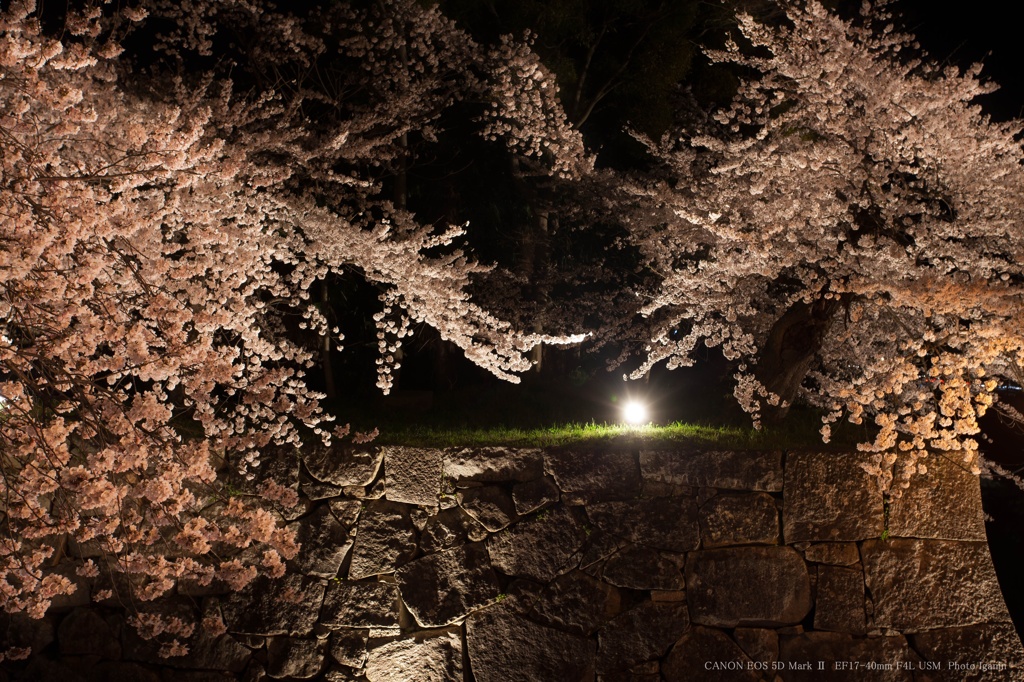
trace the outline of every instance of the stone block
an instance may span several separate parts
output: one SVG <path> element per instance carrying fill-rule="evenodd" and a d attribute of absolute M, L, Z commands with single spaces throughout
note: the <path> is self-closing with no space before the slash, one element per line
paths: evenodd
<path fill-rule="evenodd" d="M 561 491 L 563 502 L 570 504 L 579 504 L 613 500 L 628 500 L 636 498 L 641 488 L 641 476 L 636 454 L 628 451 L 587 452 L 573 451 L 555 451 L 547 454 L 545 465 Z"/>
<path fill-rule="evenodd" d="M 382 500 L 375 500 L 367 505 L 359 519 L 352 551 L 352 558 L 349 570 L 349 579 L 357 580 L 377 575 L 393 573 L 398 567 L 410 560 L 415 553 L 417 546 L 416 531 L 409 514 L 410 507 Z"/>
<path fill-rule="evenodd" d="M 434 449 L 393 446 L 382 447 L 384 455 L 385 481 L 385 498 L 391 501 L 405 503 L 425 507 L 437 507 L 441 489 L 442 467 L 442 455 L 440 450 Z"/>
<path fill-rule="evenodd" d="M 484 482 L 531 481 L 544 475 L 544 452 L 538 449 L 514 449 L 492 447 L 448 450 L 443 453 L 443 473 L 446 478 L 458 482 Z"/>
<path fill-rule="evenodd" d="M 786 682 L 849 682 L 853 680 L 872 682 L 907 682 L 931 679 L 923 676 L 915 678 L 913 671 L 921 660 L 908 646 L 906 639 L 901 636 L 872 636 L 863 638 L 841 633 L 821 632 L 809 632 L 794 636 L 780 636 L 780 660 L 787 670 Z M 857 669 L 836 665 L 842 662 L 849 662 L 857 665 Z"/>
<path fill-rule="evenodd" d="M 630 545 L 611 556 L 603 566 L 602 577 L 606 582 L 624 588 L 640 590 L 684 590 L 685 581 L 681 568 L 683 555 L 667 555 L 651 548 L 634 545 Z"/>
<path fill-rule="evenodd" d="M 527 577 L 542 582 L 547 582 L 571 567 L 570 560 L 582 546 L 587 537 L 584 528 L 568 507 L 555 508 L 521 521 L 488 538 L 487 547 L 493 567 L 509 576 Z"/>
<path fill-rule="evenodd" d="M 399 590 L 397 584 L 381 582 L 366 582 L 356 583 L 344 581 L 329 581 L 323 600 L 323 607 L 320 616 L 320 623 L 329 629 L 352 628 L 386 628 L 397 627 L 399 623 Z"/>
<path fill-rule="evenodd" d="M 779 639 L 776 631 L 764 628 L 736 628 L 733 633 L 733 638 L 751 660 L 770 663 L 778 660 L 779 652 Z"/>
<path fill-rule="evenodd" d="M 514 485 L 512 492 L 512 497 L 516 512 L 520 515 L 525 515 L 534 511 L 550 505 L 556 504 L 560 498 L 560 492 L 551 478 L 546 476 L 535 480 Z"/>
<path fill-rule="evenodd" d="M 357 669 L 362 667 L 365 663 L 368 651 L 368 630 L 357 630 L 339 629 L 331 633 L 329 637 L 326 651 L 333 660 L 342 665 Z"/>
<path fill-rule="evenodd" d="M 817 579 L 814 622 L 815 630 L 843 632 L 854 634 L 864 634 L 866 630 L 865 601 L 865 587 L 863 571 L 859 570 L 827 565 L 817 566 Z"/>
<path fill-rule="evenodd" d="M 807 546 L 804 552 L 805 559 L 810 562 L 841 566 L 852 566 L 860 561 L 860 554 L 856 543 L 849 542 L 847 543 L 815 543 Z"/>
<path fill-rule="evenodd" d="M 1003 623 L 1010 622 L 986 543 L 932 540 L 892 539 L 865 541 L 861 548 L 866 584 L 872 599 L 874 626 L 913 633 L 932 629 L 967 626 L 982 623 Z"/>
<path fill-rule="evenodd" d="M 318 481 L 339 487 L 358 486 L 368 486 L 375 480 L 382 464 L 384 453 L 380 447 L 358 446 L 336 443 L 327 448 L 318 442 L 302 447 L 302 460 L 309 474 Z"/>
<path fill-rule="evenodd" d="M 733 545 L 752 544 L 779 544 L 779 516 L 774 497 L 766 493 L 752 493 L 743 495 L 719 495 L 711 498 L 700 508 L 699 517 L 703 547 L 708 548 Z"/>
<path fill-rule="evenodd" d="M 397 576 L 400 592 L 409 611 L 422 627 L 442 627 L 462 620 L 468 613 L 493 601 L 499 595 L 499 585 L 490 563 L 487 551 L 481 543 L 474 543 L 431 554 L 414 561 L 399 569 Z"/>
<path fill-rule="evenodd" d="M 334 516 L 326 504 L 322 504 L 309 515 L 289 525 L 295 532 L 297 541 L 301 544 L 301 550 L 289 563 L 289 569 L 319 577 L 331 578 L 336 576 L 353 543 L 345 528 Z"/>
<path fill-rule="evenodd" d="M 445 509 L 427 519 L 419 541 L 420 550 L 425 554 L 429 554 L 465 544 L 469 542 L 478 542 L 487 538 L 487 530 L 476 520 L 459 507 L 454 507 L 449 509 Z"/>
<path fill-rule="evenodd" d="M 343 527 L 350 529 L 355 526 L 359 516 L 364 508 L 365 504 L 358 500 L 338 499 L 328 501 L 328 506 L 331 512 Z"/>
<path fill-rule="evenodd" d="M 497 486 L 483 486 L 463 490 L 458 493 L 458 501 L 460 506 L 490 532 L 497 532 L 506 527 L 517 518 L 515 507 L 511 495 L 503 489 Z"/>
<path fill-rule="evenodd" d="M 911 646 L 926 660 L 938 666 L 938 670 L 932 668 L 929 673 L 936 682 L 1024 680 L 1024 649 L 1013 625 L 1009 623 L 995 623 L 956 628 L 933 630 L 909 636 Z"/>
<path fill-rule="evenodd" d="M 810 579 L 803 558 L 794 550 L 787 547 L 752 547 L 714 549 L 695 552 L 688 555 L 686 566 L 686 580 L 691 619 L 697 624 L 728 628 L 747 625 L 782 626 L 800 623 L 811 609 Z"/>
<path fill-rule="evenodd" d="M 457 630 L 448 631 L 389 642 L 370 650 L 365 669 L 365 676 L 368 682 L 406 682 L 412 680 L 419 682 L 463 682 L 463 657 L 461 633 Z"/>
<path fill-rule="evenodd" d="M 583 680 L 594 679 L 595 645 L 593 641 L 576 635 L 536 624 L 504 609 L 488 609 L 472 616 L 467 621 L 466 638 L 471 670 L 476 682 L 526 682 Z"/>
<path fill-rule="evenodd" d="M 581 635 L 589 636 L 602 624 L 618 614 L 622 605 L 622 597 L 620 591 L 613 586 L 592 577 L 581 571 L 572 571 L 557 578 L 549 584 L 534 602 L 532 608 L 527 614 L 530 618 L 544 624 Z"/>
<path fill-rule="evenodd" d="M 266 674 L 274 679 L 285 678 L 306 679 L 314 677 L 320 672 L 324 665 L 324 656 L 325 642 L 314 638 L 273 637 L 268 641 Z"/>
<path fill-rule="evenodd" d="M 644 480 L 662 484 L 734 490 L 776 492 L 783 490 L 782 452 L 777 451 L 674 451 L 654 450 L 640 452 L 640 466 Z"/>
<path fill-rule="evenodd" d="M 309 474 L 307 469 L 304 467 L 300 470 L 299 479 L 299 490 L 305 497 L 312 501 L 317 501 L 336 498 L 344 494 L 344 487 L 322 482 L 316 479 Z"/>
<path fill-rule="evenodd" d="M 691 498 L 665 497 L 659 498 L 607 502 L 591 504 L 586 508 L 588 516 L 596 527 L 605 532 L 628 540 L 636 544 L 671 552 L 685 552 L 698 548 L 700 540 L 696 503 Z"/>
<path fill-rule="evenodd" d="M 692 680 L 701 680 L 701 682 L 753 682 L 762 678 L 748 667 L 751 661 L 741 648 L 724 633 L 713 629 L 698 626 L 683 635 L 674 646 L 662 665 L 662 674 L 665 682 L 688 682 Z"/>
<path fill-rule="evenodd" d="M 853 541 L 880 537 L 884 527 L 883 497 L 879 482 L 861 467 L 869 458 L 865 453 L 829 453 L 795 452 L 788 454 L 786 462 L 783 525 L 784 542 L 789 543 L 804 541 Z"/>
<path fill-rule="evenodd" d="M 921 461 L 927 468 L 927 473 L 915 475 L 910 481 L 910 486 L 890 505 L 888 526 L 891 537 L 909 537 L 927 539 L 966 540 L 987 541 L 978 476 L 972 475 L 957 453 L 934 452 Z"/>
<path fill-rule="evenodd" d="M 223 617 L 229 631 L 233 633 L 268 636 L 273 635 L 305 635 L 311 631 L 316 621 L 324 595 L 326 581 L 310 576 L 286 573 L 281 579 L 275 579 L 259 576 L 243 590 L 229 595 L 222 604 Z"/>
<path fill-rule="evenodd" d="M 686 605 L 682 603 L 658 603 L 646 601 L 617 616 L 598 630 L 597 672 L 603 675 L 626 670 L 640 663 L 661 658 L 690 626 Z"/>

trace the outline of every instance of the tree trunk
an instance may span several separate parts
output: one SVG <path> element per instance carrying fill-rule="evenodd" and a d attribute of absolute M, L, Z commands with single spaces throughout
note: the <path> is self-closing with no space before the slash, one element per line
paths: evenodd
<path fill-rule="evenodd" d="M 528 277 L 535 282 L 539 281 L 545 273 L 548 260 L 548 249 L 549 215 L 548 211 L 538 209 L 535 215 L 535 221 L 532 227 L 533 233 L 530 238 L 530 247 L 532 251 L 530 258 Z M 542 344 L 538 344 L 532 350 L 530 356 L 534 366 L 535 373 L 539 376 L 543 370 L 544 349 Z M 534 321 L 533 332 L 539 334 L 545 332 L 539 318 Z M 546 292 L 538 288 L 536 295 L 546 303 L 547 299 Z"/>
<path fill-rule="evenodd" d="M 795 304 L 773 325 L 759 358 L 756 376 L 766 389 L 781 399 L 779 406 L 764 404 L 762 408 L 762 422 L 767 423 L 776 423 L 784 418 L 826 336 L 830 329 L 836 313 L 844 304 L 843 299 L 817 299 L 810 304 L 799 302 Z"/>
<path fill-rule="evenodd" d="M 517 159 L 512 158 L 513 175 L 530 210 L 531 219 L 529 223 L 522 228 L 516 262 L 516 272 L 528 282 L 532 283 L 529 288 L 535 304 L 543 310 L 546 305 L 548 296 L 544 289 L 546 276 L 550 261 L 550 221 L 555 219 L 535 188 L 531 187 L 526 180 Z M 543 369 L 544 350 L 542 344 L 537 344 L 529 354 L 533 365 L 531 376 L 539 377 Z M 541 335 L 545 330 L 539 315 L 532 324 L 531 331 Z"/>

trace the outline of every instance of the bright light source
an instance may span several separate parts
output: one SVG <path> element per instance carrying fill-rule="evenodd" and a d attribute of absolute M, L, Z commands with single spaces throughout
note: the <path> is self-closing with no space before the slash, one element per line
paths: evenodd
<path fill-rule="evenodd" d="M 644 405 L 636 401 L 629 401 L 623 406 L 622 415 L 624 420 L 630 424 L 641 424 L 649 420 L 648 411 Z"/>

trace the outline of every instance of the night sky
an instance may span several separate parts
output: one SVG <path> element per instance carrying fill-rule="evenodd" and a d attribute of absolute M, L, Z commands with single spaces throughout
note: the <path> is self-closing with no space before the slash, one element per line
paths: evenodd
<path fill-rule="evenodd" d="M 903 16 L 902 26 L 917 36 L 933 59 L 965 66 L 981 60 L 986 66 L 981 75 L 1000 84 L 1001 90 L 984 98 L 981 103 L 994 117 L 1003 120 L 1024 115 L 1024 43 L 1020 24 L 1011 15 L 1013 5 L 1002 0 L 972 0 L 968 2 L 945 0 L 898 0 L 895 7 Z"/>

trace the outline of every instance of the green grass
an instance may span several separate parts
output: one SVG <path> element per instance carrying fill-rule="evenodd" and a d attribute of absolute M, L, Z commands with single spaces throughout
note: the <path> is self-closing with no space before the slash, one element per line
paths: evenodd
<path fill-rule="evenodd" d="M 752 428 L 690 424 L 679 422 L 663 425 L 632 426 L 592 422 L 583 424 L 573 423 L 536 428 L 494 426 L 488 427 L 444 427 L 409 423 L 382 427 L 376 443 L 384 445 L 405 445 L 425 447 L 481 447 L 485 446 L 538 447 L 544 448 L 583 445 L 602 448 L 668 446 L 716 447 L 747 450 L 764 449 L 826 449 L 849 447 L 850 442 L 827 446 L 800 429 L 778 428 L 757 431 Z"/>
<path fill-rule="evenodd" d="M 349 423 L 356 432 L 379 430 L 378 444 L 431 447 L 488 446 L 531 447 L 556 447 L 580 445 L 611 448 L 661 445 L 745 449 L 848 449 L 872 436 L 867 429 L 842 423 L 834 429 L 833 443 L 825 445 L 820 440 L 821 413 L 801 406 L 794 407 L 783 423 L 755 432 L 748 416 L 740 411 L 731 395 L 720 395 L 709 382 L 683 382 L 689 391 L 672 391 L 660 386 L 632 387 L 610 380 L 604 384 L 580 387 L 560 383 L 487 386 L 448 392 L 400 392 L 390 397 L 368 396 L 336 400 L 324 405 L 342 424 Z M 617 422 L 622 400 L 640 394 L 641 387 L 647 391 L 639 396 L 650 406 L 656 426 L 630 427 Z"/>

